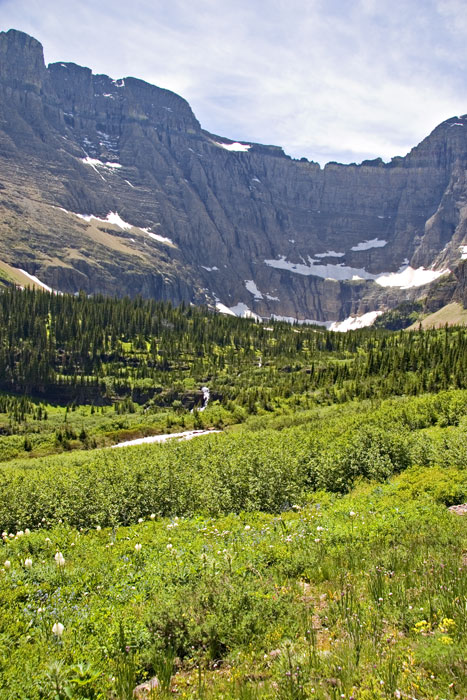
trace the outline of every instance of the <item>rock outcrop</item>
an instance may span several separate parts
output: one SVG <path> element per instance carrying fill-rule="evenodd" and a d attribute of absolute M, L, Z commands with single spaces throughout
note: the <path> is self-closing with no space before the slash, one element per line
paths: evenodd
<path fill-rule="evenodd" d="M 326 322 L 391 306 L 426 293 L 427 284 L 458 264 L 467 242 L 467 116 L 447 120 L 407 155 L 384 164 L 380 159 L 349 165 L 329 163 L 323 169 L 316 163 L 289 158 L 280 148 L 252 143 L 237 144 L 203 130 L 184 98 L 131 77 L 115 80 L 69 62 L 45 66 L 40 42 L 14 29 L 0 35 L 0 261 L 38 277 L 44 283 L 62 291 L 153 296 L 175 302 L 220 304 L 240 314 L 249 310 L 264 317 L 273 315 Z"/>

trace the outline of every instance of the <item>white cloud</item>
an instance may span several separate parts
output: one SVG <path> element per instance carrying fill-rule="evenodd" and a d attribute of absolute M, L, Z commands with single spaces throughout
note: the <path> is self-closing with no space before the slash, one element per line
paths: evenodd
<path fill-rule="evenodd" d="M 47 61 L 70 60 L 117 77 L 135 75 L 185 96 L 205 129 L 239 142 L 275 143 L 295 157 L 306 156 L 322 162 L 329 160 L 352 161 L 367 158 L 403 155 L 442 120 L 467 111 L 466 67 L 467 10 L 463 0 L 393 0 L 390 5 L 372 0 L 288 0 L 225 0 L 220 4 L 212 0 L 135 0 L 134 4 L 105 0 L 95 4 L 89 0 L 0 0 L 2 28 L 13 26 L 34 35 L 44 44 Z"/>

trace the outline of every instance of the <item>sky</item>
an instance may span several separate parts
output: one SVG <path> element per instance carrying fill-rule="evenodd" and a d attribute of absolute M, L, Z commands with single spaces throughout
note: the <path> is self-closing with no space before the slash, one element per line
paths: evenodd
<path fill-rule="evenodd" d="M 403 156 L 445 119 L 467 113 L 467 0 L 234 0 L 89 0 L 0 0 L 0 30 L 18 29 L 34 36 L 43 44 L 46 62 L 71 61 L 116 78 L 133 76 L 171 90 L 187 99 L 204 129 L 236 141 L 249 141 L 282 146 L 287 154 L 321 162 L 360 162 L 365 158 Z"/>

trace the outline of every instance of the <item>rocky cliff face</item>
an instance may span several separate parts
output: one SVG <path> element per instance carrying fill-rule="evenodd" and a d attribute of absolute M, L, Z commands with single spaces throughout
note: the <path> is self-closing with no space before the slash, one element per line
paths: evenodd
<path fill-rule="evenodd" d="M 332 321 L 386 307 L 426 292 L 426 285 L 459 262 L 467 241 L 467 116 L 446 121 L 407 155 L 385 164 L 380 159 L 356 165 L 328 164 L 323 170 L 317 163 L 289 159 L 279 147 L 236 143 L 203 131 L 187 102 L 175 94 L 133 78 L 114 80 L 71 63 L 55 63 L 45 68 L 41 44 L 19 31 L 0 32 L 0 266 L 23 270 L 59 290 L 152 296 L 170 300 L 223 305 L 240 314 L 248 309 L 263 317 L 274 315 L 321 321 Z"/>

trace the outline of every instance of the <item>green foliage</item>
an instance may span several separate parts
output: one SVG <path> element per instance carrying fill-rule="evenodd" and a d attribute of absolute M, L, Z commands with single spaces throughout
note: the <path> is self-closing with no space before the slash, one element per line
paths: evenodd
<path fill-rule="evenodd" d="M 146 682 L 150 697 L 251 699 L 354 698 L 369 700 L 409 697 L 454 699 L 466 696 L 467 581 L 465 575 L 466 521 L 445 508 L 467 500 L 467 331 L 462 329 L 396 334 L 370 329 L 344 334 L 278 323 L 265 327 L 252 321 L 214 315 L 205 310 L 140 300 L 73 297 L 10 289 L 0 295 L 0 381 L 9 394 L 0 395 L 0 625 L 0 700 L 131 699 L 135 685 Z M 225 431 L 193 440 L 111 450 L 93 448 L 148 435 L 214 426 Z M 204 411 L 201 386 L 210 386 L 211 401 Z"/>
<path fill-rule="evenodd" d="M 382 402 L 355 403 L 264 420 L 224 434 L 199 437 L 195 441 L 87 452 L 10 462 L 0 470 L 0 528 L 10 530 L 63 520 L 79 527 L 131 524 L 153 512 L 161 516 L 190 516 L 201 512 L 212 516 L 233 512 L 262 510 L 271 513 L 279 513 L 305 501 L 311 491 L 322 489 L 345 494 L 360 480 L 381 481 L 414 465 L 430 466 L 439 468 L 438 489 L 443 482 L 443 493 L 433 494 L 436 499 L 449 505 L 459 501 L 466 492 L 467 447 L 467 391 L 452 391 L 432 396 L 392 399 Z M 71 437 L 69 429 L 63 433 L 62 441 Z M 456 476 L 451 478 L 449 469 L 457 469 Z"/>
<path fill-rule="evenodd" d="M 212 395 L 225 404 L 233 400 L 250 414 L 274 410 L 277 400 L 301 402 L 311 396 L 319 403 L 345 402 L 350 399 L 419 393 L 467 387 L 467 329 L 461 328 L 392 335 L 384 331 L 365 329 L 351 333 L 334 333 L 307 326 L 293 327 L 284 323 L 271 322 L 267 327 L 249 320 L 209 313 L 206 309 L 166 304 L 150 300 L 58 295 L 28 290 L 6 289 L 0 295 L 0 389 L 43 397 L 52 402 L 105 404 L 116 402 L 118 412 L 132 413 L 136 405 L 171 406 L 176 401 L 189 408 L 201 405 L 202 398 L 197 388 L 208 378 Z M 26 403 L 19 414 L 22 418 L 36 408 Z"/>
<path fill-rule="evenodd" d="M 146 520 L 136 525 L 83 532 L 63 524 L 3 539 L 1 561 L 11 561 L 10 569 L 0 569 L 0 671 L 2 675 L 0 698 L 131 698 L 133 687 L 156 676 L 160 683 L 153 696 L 196 697 L 261 698 L 350 697 L 383 699 L 401 696 L 455 699 L 466 695 L 467 581 L 462 566 L 463 549 L 467 543 L 467 519 L 451 514 L 430 496 L 443 491 L 444 473 L 430 468 L 424 472 L 430 488 L 417 495 L 423 470 L 410 470 L 383 485 L 362 485 L 346 497 L 319 495 L 305 508 L 283 514 L 245 513 L 214 519 L 202 517 Z M 51 631 L 56 622 L 63 624 L 63 634 L 58 637 Z M 53 556 L 58 549 L 66 562 L 59 568 Z M 32 559 L 31 569 L 24 568 L 26 556 Z"/>
<path fill-rule="evenodd" d="M 376 320 L 374 326 L 377 328 L 385 329 L 393 331 L 402 330 L 412 325 L 421 315 L 423 311 L 423 304 L 419 301 L 404 301 L 395 308 L 380 315 Z"/>

